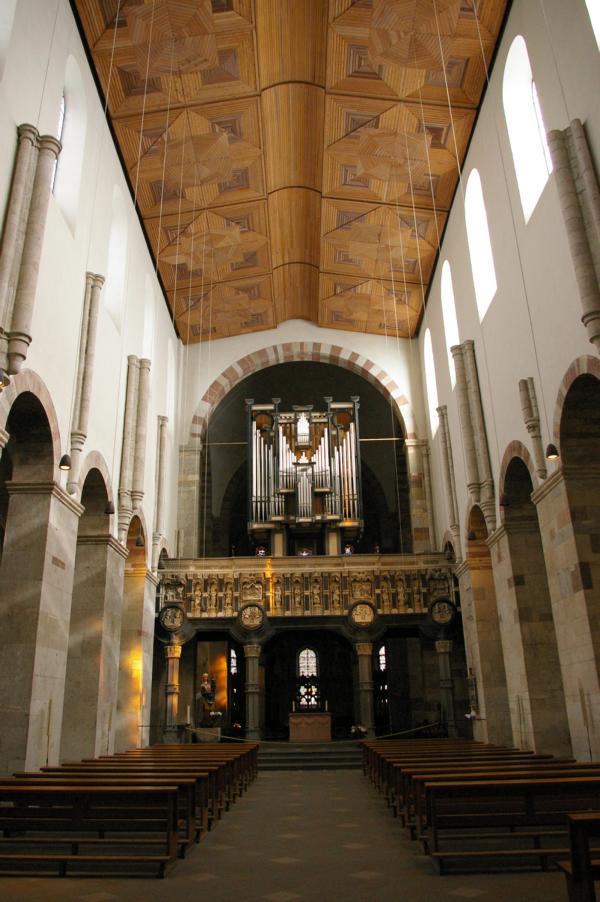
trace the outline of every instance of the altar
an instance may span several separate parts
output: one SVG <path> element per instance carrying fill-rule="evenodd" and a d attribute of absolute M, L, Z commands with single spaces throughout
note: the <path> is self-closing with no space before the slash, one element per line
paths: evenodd
<path fill-rule="evenodd" d="M 289 714 L 289 742 L 324 742 L 331 741 L 331 720 L 332 716 L 330 712 L 294 712 Z"/>

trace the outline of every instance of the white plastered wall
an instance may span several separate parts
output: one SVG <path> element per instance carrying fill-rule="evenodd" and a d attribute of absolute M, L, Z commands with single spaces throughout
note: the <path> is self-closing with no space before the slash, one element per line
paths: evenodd
<path fill-rule="evenodd" d="M 184 376 L 180 442 L 186 445 L 188 441 L 192 419 L 205 392 L 221 373 L 240 359 L 259 350 L 290 342 L 316 342 L 341 348 L 345 351 L 354 352 L 377 364 L 397 385 L 410 404 L 415 422 L 417 434 L 421 438 L 425 427 L 418 344 L 416 340 L 410 341 L 319 327 L 305 320 L 288 320 L 274 329 L 189 346 L 182 351 Z"/>
<path fill-rule="evenodd" d="M 71 54 L 81 71 L 87 111 L 86 138 L 77 214 L 72 229 L 54 196 L 50 199 L 32 326 L 32 341 L 25 367 L 34 370 L 46 384 L 57 412 L 63 451 L 68 451 L 75 376 L 82 313 L 86 270 L 106 276 L 113 188 L 118 186 L 125 201 L 127 224 L 127 262 L 120 331 L 101 303 L 89 427 L 83 456 L 95 449 L 106 459 L 116 496 L 119 479 L 127 355 L 143 355 L 144 317 L 148 285 L 153 293 L 154 333 L 143 510 L 149 532 L 153 530 L 157 415 L 169 414 L 165 524 L 169 548 L 174 547 L 176 508 L 177 456 L 174 452 L 177 410 L 167 411 L 167 371 L 169 343 L 175 367 L 179 367 L 180 349 L 112 140 L 72 14 L 67 0 L 18 0 L 0 82 L 0 211 L 6 210 L 16 147 L 16 130 L 20 123 L 31 123 L 43 134 L 55 134 L 67 60 Z"/>
<path fill-rule="evenodd" d="M 502 79 L 507 52 L 517 33 L 525 38 L 547 130 L 566 128 L 573 118 L 582 119 L 597 167 L 600 162 L 600 110 L 597 87 L 600 82 L 600 58 L 584 0 L 545 0 L 544 4 L 530 0 L 514 0 L 463 171 L 463 184 L 459 186 L 443 242 L 420 337 L 421 354 L 425 327 L 431 329 L 439 403 L 447 405 L 454 460 L 462 536 L 466 531 L 467 491 L 463 452 L 458 417 L 456 393 L 451 390 L 440 298 L 441 265 L 446 258 L 451 264 L 460 340 L 474 340 L 496 495 L 502 458 L 508 443 L 517 439 L 532 451 L 532 445 L 522 419 L 518 389 L 519 378 L 532 376 L 535 380 L 544 446 L 553 439 L 551 433 L 558 390 L 564 374 L 575 358 L 595 352 L 580 321 L 582 313 L 555 183 L 552 174 L 527 225 L 523 216 L 502 105 Z M 473 167 L 479 169 L 489 222 L 498 290 L 480 325 L 468 253 L 462 190 Z M 449 524 L 438 435 L 432 440 L 432 475 L 438 546 Z M 431 440 L 428 421 L 424 433 Z"/>

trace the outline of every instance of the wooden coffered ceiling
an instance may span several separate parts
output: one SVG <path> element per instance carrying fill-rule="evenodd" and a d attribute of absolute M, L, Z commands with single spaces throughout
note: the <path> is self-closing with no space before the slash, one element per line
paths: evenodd
<path fill-rule="evenodd" d="M 270 328 L 289 318 L 304 318 L 323 326 L 379 334 L 414 336 L 422 315 L 424 298 L 462 163 L 508 0 L 72 0 L 107 106 L 137 205 L 181 339 L 192 342 Z"/>

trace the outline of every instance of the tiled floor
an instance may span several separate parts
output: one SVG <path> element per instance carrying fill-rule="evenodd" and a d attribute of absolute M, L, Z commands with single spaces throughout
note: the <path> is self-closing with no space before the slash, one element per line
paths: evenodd
<path fill-rule="evenodd" d="M 209 836 L 165 880 L 0 878 L 0 898 L 5 902 L 34 900 L 48 902 L 152 902 L 159 899 L 168 902 L 296 902 L 428 902 L 472 900 L 483 902 L 567 902 L 563 876 L 557 873 L 494 874 L 438 876 L 430 860 L 419 853 L 359 771 L 324 771 L 316 772 L 264 772 Z"/>

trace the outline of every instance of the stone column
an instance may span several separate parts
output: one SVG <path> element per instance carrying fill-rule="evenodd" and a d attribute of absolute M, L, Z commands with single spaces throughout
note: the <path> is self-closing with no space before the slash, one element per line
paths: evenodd
<path fill-rule="evenodd" d="M 423 450 L 427 443 L 417 439 L 405 439 L 409 485 L 412 533 L 413 539 L 413 553 L 427 552 L 431 550 L 430 539 L 430 512 L 427 505 L 426 484 L 424 469 Z"/>
<path fill-rule="evenodd" d="M 164 743 L 178 742 L 178 735 L 177 728 L 180 685 L 179 687 L 179 674 L 182 646 L 178 644 L 169 644 L 164 647 L 164 652 L 167 663 L 167 674 L 165 690 L 166 702 L 166 708 L 165 725 L 163 733 Z"/>
<path fill-rule="evenodd" d="M 598 616 L 598 593 L 599 575 L 595 555 L 590 552 L 590 527 L 595 518 L 594 498 L 597 497 L 599 472 L 578 467 L 566 476 L 564 465 L 548 477 L 532 494 L 531 498 L 537 509 L 553 616 L 573 754 L 579 760 L 597 760 L 600 755 L 600 622 Z M 577 512 L 577 519 L 573 520 L 573 512 Z"/>
<path fill-rule="evenodd" d="M 113 753 L 114 747 L 123 593 L 123 576 L 127 550 L 112 536 L 91 535 L 78 537 L 70 626 L 65 698 L 61 744 L 61 760 L 74 760 Z"/>
<path fill-rule="evenodd" d="M 75 400 L 73 416 L 73 430 L 71 434 L 71 454 L 72 466 L 67 487 L 70 494 L 75 494 L 79 487 L 79 478 L 80 460 L 88 429 L 94 369 L 95 350 L 101 290 L 105 279 L 99 275 L 86 273 L 86 304 L 84 299 L 84 315 Z"/>
<path fill-rule="evenodd" d="M 600 287 L 588 238 L 584 217 L 579 198 L 567 144 L 567 134 L 559 130 L 553 130 L 548 133 L 548 142 L 561 209 L 570 250 L 583 313 L 582 320 L 587 329 L 590 342 L 594 344 L 596 350 L 600 350 Z M 581 142 L 581 131 L 575 127 L 577 142 Z M 589 171 L 584 177 L 589 180 Z M 582 153 L 580 146 L 578 156 Z"/>
<path fill-rule="evenodd" d="M 440 430 L 443 469 L 450 530 L 453 536 L 455 557 L 458 562 L 462 559 L 462 547 L 460 539 L 460 532 L 452 452 L 447 415 L 447 409 L 445 405 L 437 408 Z"/>
<path fill-rule="evenodd" d="M 201 449 L 199 445 L 180 446 L 179 457 L 178 498 L 178 528 L 179 538 L 177 556 L 185 558 L 194 558 L 198 556 L 198 538 L 200 483 Z"/>
<path fill-rule="evenodd" d="M 429 537 L 429 550 L 434 551 L 436 547 L 436 541 L 434 517 L 432 498 L 430 468 L 430 451 L 428 443 L 424 442 L 422 447 L 423 453 L 423 470 L 424 482 L 425 502 L 427 513 Z"/>
<path fill-rule="evenodd" d="M 117 720 L 115 740 L 115 751 L 123 751 L 148 744 L 154 634 L 156 578 L 144 565 L 126 568 L 124 579 L 122 627 L 121 631 Z"/>
<path fill-rule="evenodd" d="M 125 544 L 129 522 L 133 508 L 131 494 L 136 422 L 137 399 L 139 380 L 139 359 L 131 354 L 128 358 L 128 368 L 122 446 L 122 452 L 119 491 L 119 540 Z"/>
<path fill-rule="evenodd" d="M 8 340 L 6 334 L 9 330 L 12 311 L 12 298 L 16 274 L 19 268 L 24 226 L 27 216 L 33 178 L 38 151 L 38 131 L 33 125 L 23 124 L 18 127 L 18 140 L 15 164 L 2 236 L 2 249 L 0 255 L 0 368 L 6 368 L 8 364 L 7 353 Z"/>
<path fill-rule="evenodd" d="M 150 387 L 150 360 L 144 358 L 139 361 L 139 386 L 138 391 L 133 470 L 131 496 L 134 510 L 140 508 L 144 493 L 144 481 L 147 432 L 147 422 Z"/>
<path fill-rule="evenodd" d="M 54 166 L 61 149 L 61 144 L 54 136 L 46 135 L 39 138 L 39 151 L 33 186 L 26 232 L 16 293 L 8 345 L 8 369 L 10 373 L 18 373 L 27 356 L 29 346 L 31 342 L 31 328 L 43 241 Z"/>
<path fill-rule="evenodd" d="M 0 746 L 0 773 L 11 773 L 17 770 L 35 770 L 46 764 L 57 764 L 59 759 L 76 543 L 78 524 L 83 508 L 55 483 L 11 483 L 7 485 L 10 496 L 0 578 L 0 598 L 5 599 L 3 627 L 5 639 L 0 660 L 0 722 L 2 726 L 2 742 Z"/>
<path fill-rule="evenodd" d="M 158 415 L 158 429 L 155 491 L 156 495 L 155 518 L 153 540 L 153 550 L 152 569 L 156 570 L 158 566 L 160 540 L 164 532 L 164 509 L 165 487 L 166 455 L 167 428 L 168 420 L 166 416 Z"/>
<path fill-rule="evenodd" d="M 458 736 L 455 718 L 453 684 L 451 661 L 451 655 L 453 644 L 452 640 L 436 640 L 435 645 L 436 651 L 438 655 L 438 661 L 440 677 L 440 699 L 442 719 L 447 725 L 448 736 L 451 738 Z"/>
<path fill-rule="evenodd" d="M 246 739 L 256 740 L 260 738 L 259 724 L 260 706 L 259 661 L 261 651 L 260 644 L 247 644 L 243 646 L 245 658 L 245 689 L 246 711 L 246 728 L 245 733 Z"/>
<path fill-rule="evenodd" d="M 537 523 L 526 517 L 500 526 L 488 540 L 493 562 L 493 572 L 499 613 L 499 623 L 505 666 L 514 744 L 536 752 L 567 756 L 572 755 L 558 654 L 540 535 Z"/>
<path fill-rule="evenodd" d="M 6 446 L 10 438 L 9 433 L 0 426 L 0 459 L 2 456 L 2 451 Z"/>
<path fill-rule="evenodd" d="M 484 416 L 479 385 L 477 366 L 475 357 L 473 340 L 466 340 L 462 345 L 469 403 L 480 484 L 480 504 L 489 534 L 495 529 L 496 519 L 494 489 Z"/>
<path fill-rule="evenodd" d="M 358 660 L 358 690 L 359 718 L 360 724 L 366 728 L 369 736 L 374 735 L 374 711 L 373 688 L 373 665 L 372 661 L 373 643 L 369 642 L 359 642 L 354 645 Z"/>
<path fill-rule="evenodd" d="M 471 417 L 462 345 L 451 346 L 451 351 L 455 366 L 457 400 L 467 476 L 467 485 L 470 495 L 477 504 L 480 499 L 480 480 L 475 449 L 475 442 Z"/>
<path fill-rule="evenodd" d="M 519 392 L 523 417 L 526 428 L 531 437 L 534 453 L 534 458 L 536 465 L 536 474 L 541 481 L 547 477 L 547 469 L 541 437 L 540 422 L 534 381 L 532 377 L 519 380 Z"/>
<path fill-rule="evenodd" d="M 473 724 L 474 738 L 481 741 L 512 745 L 512 734 L 502 646 L 499 634 L 498 616 L 489 553 L 485 555 L 476 555 L 474 559 L 470 557 L 456 568 L 460 589 L 463 625 L 467 663 L 477 680 L 479 703 L 478 719 Z"/>

